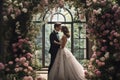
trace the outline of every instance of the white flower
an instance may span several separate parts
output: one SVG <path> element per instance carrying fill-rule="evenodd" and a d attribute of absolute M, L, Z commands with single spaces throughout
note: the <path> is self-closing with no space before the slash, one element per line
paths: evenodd
<path fill-rule="evenodd" d="M 19 72 L 19 68 L 15 68 L 15 70 L 14 68 L 15 72 Z"/>
<path fill-rule="evenodd" d="M 12 3 L 17 4 L 18 3 L 17 0 L 16 0 Z"/>
<path fill-rule="evenodd" d="M 18 20 L 16 23 L 16 27 L 17 25 L 19 28 L 20 24 Z"/>
<path fill-rule="evenodd" d="M 101 14 L 102 9 L 100 7 L 98 10 L 94 9 L 93 12 L 93 13 L 97 15 L 100 14 Z"/>
<path fill-rule="evenodd" d="M 25 13 L 27 13 L 28 9 L 27 8 L 23 8 L 22 11 Z"/>
<path fill-rule="evenodd" d="M 11 14 L 11 16 L 14 20 L 15 18 L 15 14 Z"/>
<path fill-rule="evenodd" d="M 101 57 L 100 59 L 101 61 L 105 61 L 105 57 Z"/>
<path fill-rule="evenodd" d="M 3 20 L 6 21 L 8 20 L 8 17 L 7 16 L 3 16 Z"/>
<path fill-rule="evenodd" d="M 102 9 L 100 8 L 97 10 L 100 15 L 102 10 Z"/>
<path fill-rule="evenodd" d="M 110 71 L 114 70 L 114 67 L 113 66 L 109 68 Z"/>
<path fill-rule="evenodd" d="M 96 1 L 98 0 L 93 0 L 94 3 L 98 2 Z"/>
<path fill-rule="evenodd" d="M 96 45 L 93 45 L 92 48 L 93 51 L 96 51 L 97 47 Z"/>
<path fill-rule="evenodd" d="M 23 3 L 19 3 L 19 6 L 22 7 L 23 7 Z"/>
<path fill-rule="evenodd" d="M 12 3 L 12 0 L 7 0 L 8 3 Z"/>
<path fill-rule="evenodd" d="M 109 58 L 109 52 L 106 52 L 104 56 L 106 59 Z"/>

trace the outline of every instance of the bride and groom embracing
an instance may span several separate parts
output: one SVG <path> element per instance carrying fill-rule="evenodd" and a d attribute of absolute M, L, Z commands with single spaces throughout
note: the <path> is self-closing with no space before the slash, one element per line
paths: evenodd
<path fill-rule="evenodd" d="M 48 71 L 48 80 L 86 80 L 84 76 L 85 76 L 84 73 L 84 69 L 83 67 L 76 59 L 72 54 L 65 46 L 67 42 L 67 40 L 70 36 L 69 30 L 68 30 L 67 26 L 61 26 L 61 23 L 55 23 L 54 25 L 54 29 L 52 33 L 50 35 L 50 46 L 51 44 L 49 52 L 51 55 L 51 60 L 50 65 Z M 60 40 L 59 37 L 58 32 L 60 31 L 63 32 L 62 38 Z"/>

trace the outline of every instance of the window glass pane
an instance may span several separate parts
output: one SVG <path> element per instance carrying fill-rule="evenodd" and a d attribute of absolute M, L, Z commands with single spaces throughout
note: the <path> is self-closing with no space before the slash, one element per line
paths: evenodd
<path fill-rule="evenodd" d="M 45 66 L 48 66 L 50 62 L 50 56 L 49 52 L 50 44 L 49 38 L 50 34 L 53 30 L 54 29 L 54 25 L 50 24 L 46 24 L 45 27 L 45 54 L 44 52 L 45 56 Z"/>
<path fill-rule="evenodd" d="M 77 48 L 81 47 L 80 46 L 80 40 L 78 39 L 74 39 L 74 49 Z"/>
<path fill-rule="evenodd" d="M 74 38 L 79 38 L 79 32 L 78 25 L 79 27 L 78 23 L 75 23 L 74 26 L 74 32 L 73 30 L 74 34 Z"/>
<path fill-rule="evenodd" d="M 80 48 L 86 48 L 86 39 L 80 39 Z"/>
<path fill-rule="evenodd" d="M 61 22 L 64 22 L 65 20 L 65 19 L 62 15 L 58 14 L 54 14 L 56 15 L 53 15 L 52 20 L 54 22 L 59 22 L 57 21 Z"/>
<path fill-rule="evenodd" d="M 34 63 L 33 61 L 34 65 L 39 65 L 37 66 L 42 65 L 42 37 L 43 39 L 42 33 L 42 29 L 40 29 L 40 31 L 35 39 L 35 41 L 36 47 L 35 45 L 36 49 L 33 59 Z M 35 25 L 34 23 L 35 27 L 39 27 L 40 25 L 40 23 L 35 23 Z"/>
<path fill-rule="evenodd" d="M 59 9 L 54 9 L 50 11 L 47 12 L 45 16 L 45 20 L 49 22 L 53 21 L 57 22 L 55 21 L 62 22 L 71 22 L 72 20 L 70 13 L 64 8 L 65 9 L 61 8 L 57 8 Z"/>
<path fill-rule="evenodd" d="M 74 52 L 75 52 L 74 56 L 79 60 L 80 59 L 84 59 L 84 49 L 75 49 L 74 47 Z"/>

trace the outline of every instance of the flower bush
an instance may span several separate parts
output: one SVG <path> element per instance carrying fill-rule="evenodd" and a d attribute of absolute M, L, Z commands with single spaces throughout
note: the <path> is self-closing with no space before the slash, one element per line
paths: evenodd
<path fill-rule="evenodd" d="M 21 79 L 28 76 L 29 78 L 33 78 L 32 79 L 29 80 L 32 80 L 33 79 L 34 70 L 33 72 L 33 70 L 31 61 L 33 56 L 31 52 L 32 52 L 31 49 L 31 44 L 28 38 L 25 39 L 20 37 L 18 38 L 18 42 L 12 44 L 12 51 L 13 51 L 11 55 L 8 56 L 6 60 L 7 60 L 6 63 L 2 64 L 4 63 L 0 63 L 0 70 L 4 71 L 4 75 L 6 75 L 6 77 L 10 79 L 10 76 L 12 80 L 13 78 L 14 76 L 17 80 L 23 80 Z M 13 77 L 11 77 L 12 75 Z"/>
<path fill-rule="evenodd" d="M 89 8 L 87 9 L 88 11 L 87 32 L 87 37 L 92 40 L 94 44 L 92 48 L 93 52 L 93 54 L 91 58 L 88 66 L 88 70 L 85 73 L 87 78 L 93 80 L 119 80 L 120 78 L 120 69 L 119 71 L 120 63 L 119 65 L 120 61 L 120 7 L 115 1 L 111 0 L 89 0 L 87 1 L 87 5 Z"/>

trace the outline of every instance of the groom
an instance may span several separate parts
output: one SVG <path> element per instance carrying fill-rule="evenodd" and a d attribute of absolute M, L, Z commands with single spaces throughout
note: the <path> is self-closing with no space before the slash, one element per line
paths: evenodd
<path fill-rule="evenodd" d="M 60 47 L 61 46 L 57 44 L 53 41 L 55 41 L 59 42 L 59 37 L 58 33 L 61 29 L 61 23 L 55 23 L 54 25 L 54 29 L 52 33 L 50 35 L 50 47 L 49 52 L 51 55 L 51 61 L 48 69 L 48 73 L 49 75 L 50 69 L 51 69 L 56 57 L 56 55 L 58 51 L 58 50 Z"/>

